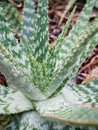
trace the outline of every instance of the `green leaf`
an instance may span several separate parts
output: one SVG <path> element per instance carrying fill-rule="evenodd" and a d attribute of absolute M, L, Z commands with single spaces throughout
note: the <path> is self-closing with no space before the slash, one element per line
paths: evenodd
<path fill-rule="evenodd" d="M 7 56 L 7 58 L 8 58 L 12 59 L 10 61 L 14 63 L 15 65 L 16 66 L 21 69 L 22 73 L 26 74 L 24 75 L 28 74 L 29 71 L 30 73 L 30 65 L 29 60 L 27 56 L 25 51 L 21 45 L 22 44 L 18 44 L 18 42 L 15 37 L 13 33 L 12 34 L 10 27 L 9 29 L 9 25 L 5 20 L 1 14 L 0 16 L 0 43 L 1 41 L 0 46 L 1 50 L 0 50 L 3 54 Z"/>
<path fill-rule="evenodd" d="M 58 95 L 48 99 L 46 101 L 42 101 L 35 103 L 36 105 L 36 107 L 41 116 L 51 120 L 55 122 L 56 122 L 67 125 L 84 126 L 98 126 L 98 112 L 97 108 L 98 104 L 98 98 L 97 94 L 98 84 L 98 79 L 95 79 L 95 80 L 83 85 L 79 85 L 65 86 L 58 94 Z"/>
<path fill-rule="evenodd" d="M 70 1 L 72 0 L 69 0 L 69 1 L 65 7 L 64 11 L 60 19 L 59 24 L 61 24 L 64 18 L 70 9 L 71 7 L 72 9 L 72 7 L 76 1 L 77 0 Z"/>
<path fill-rule="evenodd" d="M 90 53 L 93 49 L 93 47 L 94 49 L 96 45 L 98 40 L 98 33 L 96 33 L 93 38 L 91 38 L 89 42 L 88 43 L 88 44 L 84 49 L 80 55 L 79 55 L 77 60 L 75 64 L 73 66 L 71 70 L 70 76 L 71 78 L 71 84 L 73 80 L 73 82 L 74 82 L 76 74 L 77 74 L 79 68 L 86 59 L 88 55 L 89 53 L 90 55 Z M 70 82 L 70 81 L 69 80 L 69 82 Z"/>
<path fill-rule="evenodd" d="M 21 114 L 16 114 L 18 115 L 14 114 L 16 115 L 12 115 L 9 121 L 6 126 L 3 130 L 19 130 L 19 127 L 21 119 Z"/>
<path fill-rule="evenodd" d="M 52 94 L 54 90 L 55 93 L 55 91 L 58 87 L 61 88 L 60 86 L 64 83 L 65 84 L 70 81 L 72 83 L 74 82 L 70 80 L 72 79 L 70 78 L 73 78 L 73 75 L 75 77 L 77 70 L 79 67 L 81 63 L 82 65 L 83 60 L 96 44 L 96 43 L 98 40 L 97 34 L 98 32 L 98 22 L 95 20 L 92 24 L 86 27 L 83 34 L 81 35 L 80 36 L 78 40 L 77 38 L 76 46 L 77 50 L 73 50 L 72 53 L 70 51 L 70 56 L 71 54 L 70 58 L 68 55 L 67 60 L 69 59 L 69 63 L 68 61 L 67 63 L 65 59 L 65 63 L 62 68 L 62 69 L 58 71 L 57 75 L 55 77 L 55 72 L 54 74 L 54 78 L 50 84 L 50 86 L 46 87 L 44 90 L 48 96 Z M 80 45 L 79 48 L 77 48 L 78 44 Z M 90 43 L 92 44 L 89 44 Z"/>
<path fill-rule="evenodd" d="M 40 87 L 40 85 L 39 78 L 42 83 L 43 83 L 42 80 L 44 79 L 42 74 L 41 69 L 39 69 L 38 65 L 35 58 L 34 58 L 29 49 L 28 44 L 26 44 L 24 43 L 26 48 L 25 48 L 20 44 L 18 44 L 16 39 L 15 39 L 13 34 L 10 29 L 8 24 L 5 21 L 2 15 L 0 15 L 1 20 L 0 25 L 0 45 L 1 50 L 0 51 L 1 52 L 0 57 L 0 72 L 2 72 L 6 77 L 7 81 L 9 85 L 16 85 L 20 91 L 21 89 L 23 93 L 24 91 L 31 99 L 36 100 L 44 99 L 47 97 L 41 92 Z M 27 48 L 27 53 L 26 51 Z M 40 76 L 39 74 L 40 72 Z M 12 77 L 14 78 L 11 78 Z M 42 85 L 43 87 L 43 84 Z"/>
<path fill-rule="evenodd" d="M 30 79 L 31 81 L 31 77 L 28 76 L 28 78 L 24 76 L 26 75 L 21 74 L 21 72 L 17 69 L 16 68 L 9 60 L 10 59 L 7 59 L 1 52 L 0 55 L 0 72 L 4 75 L 9 86 L 17 86 L 17 89 L 21 90 L 24 94 L 32 100 L 42 100 L 47 98 L 44 93 L 42 93 L 38 87 L 37 87 L 32 83 L 31 83 Z"/>
<path fill-rule="evenodd" d="M 16 32 L 19 32 L 20 30 L 21 17 L 18 12 L 18 10 L 9 3 L 6 1 L 2 1 L 1 0 L 0 5 L 3 9 L 2 11 L 4 12 L 4 16 L 9 23 L 11 28 Z"/>
<path fill-rule="evenodd" d="M 84 103 L 89 103 L 87 104 L 92 106 L 90 107 L 93 107 L 97 109 L 98 103 L 98 97 L 97 93 L 98 89 L 98 79 L 95 79 L 87 83 L 79 85 L 69 85 L 72 91 L 74 91 L 74 93 L 76 93 L 81 99 L 82 101 L 83 99 Z M 65 88 L 67 87 L 64 88 L 65 90 L 62 89 L 62 90 L 63 96 L 66 90 Z"/>
<path fill-rule="evenodd" d="M 56 68 L 55 64 L 56 66 L 56 60 L 61 46 L 63 41 L 64 41 L 64 38 L 68 31 L 68 29 L 74 14 L 76 9 L 76 6 L 71 13 L 70 17 L 69 17 L 67 22 L 64 28 L 56 41 L 51 53 L 50 57 L 49 57 L 47 66 L 48 66 L 47 70 L 48 70 L 52 73 L 56 70 L 55 66 Z"/>
<path fill-rule="evenodd" d="M 32 110 L 33 109 L 33 105 L 32 104 L 22 92 L 15 90 L 14 90 L 11 88 L 6 88 L 0 85 L 0 93 L 1 91 L 0 98 L 0 114 L 8 114 L 17 113 L 29 110 Z"/>
<path fill-rule="evenodd" d="M 98 126 L 98 121 L 97 119 L 98 115 L 98 111 L 96 109 L 87 107 L 76 106 L 72 107 L 74 106 L 64 106 L 64 107 L 57 109 L 51 110 L 51 112 L 50 113 L 46 112 L 45 114 L 42 114 L 42 117 L 47 117 L 49 120 L 49 118 L 54 121 L 58 121 L 57 122 L 67 125 L 65 124 L 72 125 L 78 125 L 82 126 L 80 125 L 84 126 L 82 125 L 87 126 Z"/>
<path fill-rule="evenodd" d="M 14 86 L 15 81 L 13 80 L 16 76 L 17 74 L 17 77 L 19 73 L 20 74 L 18 70 L 16 72 L 16 66 L 15 68 L 14 64 L 11 63 L 10 60 L 3 55 L 1 51 L 0 56 L 0 71 L 5 77 L 7 81 L 8 85 L 9 85 L 13 84 Z"/>
<path fill-rule="evenodd" d="M 95 7 L 98 8 L 98 1 L 96 0 Z"/>
<path fill-rule="evenodd" d="M 35 17 L 36 19 L 35 14 L 34 5 L 34 1 L 31 2 L 30 0 L 26 0 L 24 3 L 23 14 L 22 22 L 21 35 L 21 41 L 24 45 L 25 39 L 27 41 L 30 46 L 31 49 L 32 47 L 32 51 L 34 51 L 33 48 L 34 50 L 33 46 L 34 47 L 33 43 L 35 31 L 35 19 L 36 21 Z"/>
<path fill-rule="evenodd" d="M 22 115 L 21 121 L 20 124 L 20 130 L 25 130 L 23 129 L 28 130 L 49 130 L 49 125 L 48 121 L 41 117 L 40 117 L 38 113 L 34 111 L 30 111 L 32 112 L 27 112 L 23 114 Z"/>
<path fill-rule="evenodd" d="M 34 55 L 37 60 L 37 61 L 42 63 L 44 60 L 45 62 L 48 56 L 49 51 L 48 49 L 49 45 L 48 40 L 48 0 L 39 0 L 38 5 L 37 19 L 35 25 L 35 32 L 34 45 L 35 43 L 34 48 Z"/>
<path fill-rule="evenodd" d="M 38 87 L 38 82 L 37 80 L 39 76 L 39 71 L 41 74 L 40 68 L 35 57 L 34 56 L 35 51 L 34 53 L 34 51 L 35 47 L 33 47 L 37 44 L 33 44 L 36 42 L 34 42 L 35 30 L 35 22 L 36 20 L 34 6 L 34 1 L 30 2 L 30 0 L 26 0 L 28 1 L 25 1 L 24 6 L 23 12 L 24 10 L 23 17 L 22 26 L 21 37 L 21 41 L 23 45 L 23 47 L 26 52 L 27 56 L 29 60 L 30 66 L 29 64 L 30 68 L 30 72 L 29 73 L 33 76 L 29 76 L 31 77 L 30 79 L 35 85 L 36 86 Z"/>
<path fill-rule="evenodd" d="M 84 32 L 84 30 L 87 25 L 91 12 L 94 6 L 95 0 L 91 1 L 92 0 L 88 0 L 83 9 L 76 23 L 73 27 L 68 36 L 68 38 L 67 36 L 64 42 L 64 44 L 62 44 L 62 46 L 60 50 L 57 62 L 57 68 L 61 68 L 63 63 L 64 63 L 66 58 L 66 63 L 69 59 L 67 58 L 70 57 L 70 56 L 74 49 L 75 51 L 76 47 L 76 43 L 77 45 L 77 48 L 80 44 L 77 44 L 77 38 L 78 39 Z"/>
<path fill-rule="evenodd" d="M 22 130 L 26 129 L 27 130 L 68 130 L 68 127 L 67 127 L 63 125 L 58 124 L 45 119 L 46 118 L 40 117 L 40 115 L 35 111 L 29 111 L 31 112 L 27 112 L 23 114 L 22 113 L 22 117 L 20 125 L 20 129 Z"/>

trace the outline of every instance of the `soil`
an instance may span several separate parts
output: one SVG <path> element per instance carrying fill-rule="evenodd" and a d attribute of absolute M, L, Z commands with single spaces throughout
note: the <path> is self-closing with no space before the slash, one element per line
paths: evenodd
<path fill-rule="evenodd" d="M 59 24 L 60 20 L 63 15 L 64 11 L 68 1 L 70 0 L 49 0 L 49 43 L 52 44 L 55 42 L 62 30 L 72 10 L 72 8 L 70 9 L 66 15 L 65 15 L 61 24 Z M 76 77 L 76 84 L 78 84 L 86 82 L 90 80 L 91 78 L 92 80 L 92 76 L 89 75 L 92 75 L 92 71 L 93 73 L 93 79 L 97 77 L 98 77 L 98 67 L 97 67 L 98 65 L 98 45 L 96 45 L 96 47 L 94 49 L 86 59 L 79 69 L 79 70 Z M 77 0 L 74 5 L 78 6 L 77 7 L 75 14 L 73 18 L 68 32 L 69 32 L 71 28 L 72 28 L 76 21 L 81 11 L 84 6 L 85 2 L 85 0 L 81 2 L 82 1 Z M 9 2 L 15 6 L 18 10 L 20 14 L 22 14 L 23 2 L 19 2 L 19 4 L 17 1 L 17 3 L 12 0 L 9 0 Z M 98 13 L 98 9 L 94 8 L 93 12 L 92 13 L 90 19 L 90 23 L 93 20 Z M 2 74 L 0 74 L 0 84 L 7 86 L 6 80 Z M 35 0 L 36 6 L 37 9 L 37 0 Z M 97 68 L 97 72 L 95 69 Z M 94 68 L 94 73 L 93 71 Z"/>

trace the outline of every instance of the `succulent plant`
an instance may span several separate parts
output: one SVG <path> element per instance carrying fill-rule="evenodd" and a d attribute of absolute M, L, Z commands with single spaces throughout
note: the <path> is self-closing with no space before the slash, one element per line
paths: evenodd
<path fill-rule="evenodd" d="M 7 87 L 0 85 L 0 112 L 1 116 L 0 121 L 0 129 L 9 130 L 65 130 L 76 129 L 72 126 L 79 126 L 81 129 L 85 127 L 94 127 L 98 126 L 98 80 L 97 78 L 84 84 L 76 85 L 74 82 L 75 77 L 79 68 L 87 56 L 97 43 L 98 41 L 98 16 L 89 24 L 89 18 L 93 8 L 95 4 L 95 0 L 87 0 L 87 1 L 76 23 L 72 29 L 66 37 L 64 36 L 67 34 L 69 26 L 75 11 L 76 7 L 73 10 L 65 26 L 51 50 L 48 40 L 49 40 L 48 27 L 48 0 L 39 0 L 38 5 L 37 14 L 35 14 L 34 1 L 29 0 L 25 0 L 22 19 L 20 35 L 20 44 L 13 34 L 14 26 L 10 26 L 9 21 L 4 18 L 6 12 L 0 14 L 0 72 L 5 76 L 7 83 Z M 1 12 L 3 12 L 1 7 Z M 21 25 L 16 25 L 17 27 Z"/>
<path fill-rule="evenodd" d="M 17 9 L 9 3 L 6 1 L 1 1 L 0 3 L 0 7 L 4 9 L 3 10 L 2 12 L 4 12 L 3 17 L 5 17 L 7 21 L 9 21 L 11 29 L 12 27 L 13 29 L 16 33 L 19 33 L 20 29 L 21 20 L 21 16 L 19 14 Z"/>

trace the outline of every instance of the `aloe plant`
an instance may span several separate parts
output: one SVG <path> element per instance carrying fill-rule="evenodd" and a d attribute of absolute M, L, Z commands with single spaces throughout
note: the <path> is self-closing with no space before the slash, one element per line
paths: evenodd
<path fill-rule="evenodd" d="M 87 0 L 87 1 L 76 23 L 70 32 L 65 38 L 67 31 L 75 11 L 76 6 L 72 12 L 62 32 L 55 43 L 51 51 L 50 50 L 48 28 L 48 0 L 39 0 L 37 14 L 35 14 L 34 5 L 34 1 L 25 0 L 24 6 L 20 37 L 20 45 L 18 42 L 13 33 L 13 30 L 7 20 L 4 19 L 5 14 L 3 13 L 0 14 L 0 72 L 5 76 L 8 86 L 9 87 L 0 86 L 0 129 L 9 130 L 63 130 L 78 129 L 73 126 L 81 127 L 79 128 L 84 130 L 84 127 L 88 127 L 88 129 L 95 129 L 98 125 L 98 112 L 97 108 L 98 104 L 98 79 L 95 79 L 85 84 L 77 85 L 74 82 L 75 77 L 79 68 L 87 56 L 94 47 L 98 41 L 98 17 L 96 17 L 92 23 L 88 23 L 90 15 L 95 4 L 95 0 Z"/>
<path fill-rule="evenodd" d="M 6 1 L 0 1 L 0 7 L 2 7 L 2 8 L 4 11 L 3 10 L 4 14 L 3 16 L 7 19 L 6 20 L 10 22 L 10 26 L 15 32 L 19 33 L 20 29 L 21 20 L 21 16 L 19 15 L 18 10 L 9 3 Z"/>
<path fill-rule="evenodd" d="M 69 0 L 69 1 L 66 7 L 65 8 L 63 13 L 60 19 L 59 24 L 61 24 L 64 19 L 65 14 L 66 15 L 70 8 L 73 8 L 71 7 L 75 4 L 76 0 L 70 1 L 72 0 Z"/>

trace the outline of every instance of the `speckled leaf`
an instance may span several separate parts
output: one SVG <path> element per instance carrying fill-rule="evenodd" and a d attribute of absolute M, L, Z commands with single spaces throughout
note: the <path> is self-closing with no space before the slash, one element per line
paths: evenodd
<path fill-rule="evenodd" d="M 41 117 L 40 116 L 37 112 L 33 111 L 29 112 L 27 112 L 23 114 L 22 115 L 21 121 L 20 124 L 20 128 L 18 129 L 23 130 L 49 130 L 49 125 L 48 121 Z"/>
<path fill-rule="evenodd" d="M 46 130 L 50 129 L 55 130 L 55 125 L 51 121 L 59 123 L 64 124 L 62 127 L 67 124 L 70 125 L 98 126 L 98 92 L 97 94 L 98 89 L 97 85 L 98 81 L 97 79 L 86 84 L 78 85 L 72 85 L 73 77 L 76 73 L 76 70 L 87 54 L 95 44 L 98 39 L 98 23 L 96 18 L 96 22 L 91 25 L 87 26 L 88 18 L 92 9 L 94 2 L 93 0 L 92 1 L 88 0 L 88 2 L 84 8 L 87 11 L 82 12 L 81 16 L 69 35 L 66 39 L 69 44 L 63 46 L 67 53 L 62 53 L 61 57 L 56 56 L 62 60 L 61 64 L 62 70 L 56 76 L 54 72 L 54 78 L 52 83 L 47 84 L 46 80 L 50 81 L 49 80 L 50 76 L 49 78 L 46 74 L 46 70 L 45 66 L 48 53 L 48 30 L 47 8 L 48 0 L 39 0 L 39 6 L 38 10 L 37 19 L 35 26 L 36 31 L 34 34 L 34 38 L 35 38 L 33 42 L 36 46 L 33 46 L 32 42 L 28 43 L 29 40 L 27 35 L 30 33 L 30 28 L 28 33 L 24 36 L 26 36 L 25 41 L 28 40 L 27 42 L 21 45 L 16 45 L 17 42 L 8 28 L 6 24 L 4 24 L 4 20 L 0 20 L 1 34 L 0 33 L 1 39 L 0 37 L 1 42 L 0 47 L 0 71 L 5 77 L 7 81 L 9 88 L 5 88 L 1 89 L 1 93 L 0 98 L 1 106 L 0 111 L 5 114 L 21 112 L 25 110 L 33 109 L 32 103 L 28 101 L 24 94 L 28 97 L 33 100 L 34 108 L 39 112 L 27 112 L 22 114 L 22 118 L 17 118 L 19 122 L 16 121 L 16 115 L 13 116 L 5 129 L 15 130 L 19 129 L 22 130 L 26 129 L 27 130 L 37 129 L 42 130 L 46 129 Z M 36 86 L 32 78 L 34 74 L 30 67 L 34 68 L 37 73 L 35 79 L 38 83 Z M 43 64 L 42 65 L 39 72 L 36 68 L 33 63 L 37 63 L 37 61 Z M 57 95 L 51 96 L 55 91 L 58 88 L 63 87 L 62 91 L 57 91 Z M 23 92 L 17 91 L 12 91 L 11 87 L 16 86 L 20 90 Z M 62 63 L 63 61 L 62 57 L 66 55 L 66 62 L 63 67 Z M 29 67 L 22 66 L 22 57 L 25 64 L 28 63 Z M 27 76 L 23 75 L 29 73 L 31 74 Z M 24 73 L 21 72 L 23 68 Z M 44 80 L 43 75 L 45 75 L 45 79 Z M 28 0 L 29 4 L 30 7 L 30 1 Z M 17 48 L 15 52 L 14 51 L 15 48 Z M 37 101 L 39 100 L 43 100 L 45 101 Z M 33 52 L 34 54 L 35 57 L 33 57 Z M 80 30 L 78 33 L 78 28 Z M 29 105 L 31 107 L 28 109 Z M 83 25 L 80 23 L 83 22 Z M 49 98 L 46 100 L 43 99 Z M 10 39 L 14 39 L 13 41 Z M 25 52 L 27 49 L 27 53 Z M 48 59 L 47 62 L 48 65 Z M 83 15 L 84 12 L 84 17 Z M 44 18 L 44 23 L 43 21 Z M 17 55 L 18 52 L 18 57 Z M 16 58 L 16 63 L 15 61 Z M 20 124 L 20 129 L 19 127 Z"/>
<path fill-rule="evenodd" d="M 35 35 L 36 30 L 35 29 L 36 17 L 35 16 L 34 1 L 31 2 L 30 0 L 26 0 L 24 4 L 24 7 L 23 12 L 24 10 L 23 17 L 22 26 L 21 37 L 21 41 L 23 45 L 25 52 L 26 50 L 27 57 L 28 57 L 31 68 L 30 67 L 31 71 L 30 69 L 31 78 L 32 82 L 38 87 L 39 80 L 39 76 L 42 75 L 40 70 L 41 70 L 37 62 L 37 61 L 34 56 L 35 51 L 35 47 L 36 45 L 34 41 Z M 38 74 L 40 73 L 40 75 Z"/>
<path fill-rule="evenodd" d="M 9 114 L 22 112 L 28 110 L 32 110 L 33 108 L 33 106 L 30 100 L 20 91 L 14 90 L 10 88 L 6 88 L 0 85 L 0 114 Z"/>
<path fill-rule="evenodd" d="M 1 0 L 0 5 L 3 9 L 2 11 L 4 12 L 4 16 L 9 23 L 11 28 L 16 32 L 19 32 L 20 31 L 20 27 L 21 17 L 18 12 L 18 10 L 9 3 L 6 1 L 2 1 Z"/>
<path fill-rule="evenodd" d="M 14 64 L 20 68 L 21 68 L 22 72 L 24 72 L 26 75 L 30 70 L 30 65 L 28 57 L 26 55 L 25 50 L 23 50 L 23 48 L 20 43 L 19 45 L 18 42 L 15 37 L 13 33 L 12 34 L 10 27 L 9 29 L 9 25 L 5 20 L 1 14 L 0 17 L 0 43 L 1 41 L 0 46 L 1 50 L 0 51 L 4 52 L 2 53 L 6 55 L 6 52 L 4 51 L 9 51 L 9 54 L 8 54 L 11 58 L 12 59 L 13 59 Z"/>
<path fill-rule="evenodd" d="M 34 42 L 33 39 L 34 41 L 35 28 L 35 22 L 36 18 L 35 20 L 36 16 L 35 18 L 34 2 L 35 1 L 31 0 L 33 1 L 27 0 L 24 2 L 23 15 L 22 22 L 21 37 L 21 41 L 24 45 L 25 40 L 26 40 L 32 49 L 32 51 L 34 51 L 34 47 L 33 49 L 34 45 L 33 46 Z"/>
<path fill-rule="evenodd" d="M 1 52 L 0 55 L 0 71 L 5 77 L 9 86 L 11 87 L 13 86 L 17 86 L 17 88 L 23 92 L 24 94 L 25 92 L 25 95 L 31 99 L 36 100 L 42 100 L 47 98 L 44 93 L 41 92 L 39 88 L 36 87 L 33 83 L 33 81 L 31 84 L 31 77 L 28 76 L 28 78 L 24 76 L 26 75 L 21 74 L 21 72 L 14 66 L 15 65 L 11 63 L 9 59 L 7 59 Z"/>
<path fill-rule="evenodd" d="M 37 87 L 39 82 L 39 77 L 41 81 L 44 79 L 43 75 L 41 73 L 43 73 L 39 67 L 39 66 L 36 60 L 32 54 L 32 53 L 27 42 L 25 40 L 24 42 L 24 46 L 20 46 L 22 45 L 20 43 L 19 45 L 13 34 L 9 28 L 8 24 L 3 20 L 1 20 L 0 33 L 1 34 L 0 37 L 1 37 L 0 41 L 1 41 L 0 45 L 1 51 L 5 57 L 13 63 L 19 71 L 27 77 L 29 77 L 31 82 L 33 82 Z M 40 78 L 41 76 L 42 75 L 42 78 Z M 40 76 L 39 74 L 40 73 Z"/>
<path fill-rule="evenodd" d="M 35 30 L 36 34 L 35 32 L 34 45 L 35 43 L 34 50 L 34 55 L 37 60 L 42 63 L 44 60 L 45 62 L 48 56 L 48 49 L 49 45 L 48 40 L 48 0 L 39 0 L 38 4 L 37 19 L 36 23 L 35 24 Z"/>
<path fill-rule="evenodd" d="M 65 4 L 65 8 L 63 14 L 62 14 L 60 19 L 59 24 L 61 24 L 64 18 L 70 9 L 71 8 L 72 8 L 76 1 L 77 0 L 71 0 L 73 1 L 69 0 L 67 4 L 66 6 Z"/>
<path fill-rule="evenodd" d="M 48 66 L 47 70 L 51 72 L 49 73 L 53 73 L 56 69 L 55 66 L 56 68 L 55 64 L 56 66 L 56 61 L 61 45 L 62 47 L 62 41 L 63 43 L 66 33 L 67 35 L 68 29 L 70 24 L 76 9 L 76 7 L 75 7 L 72 12 L 69 18 L 68 19 L 68 20 L 64 28 L 58 38 L 54 44 L 55 44 L 52 50 L 51 49 L 51 54 L 48 60 L 47 68 Z"/>
<path fill-rule="evenodd" d="M 70 130 L 67 128 L 70 128 L 63 125 L 58 124 L 45 119 L 46 118 L 41 117 L 36 111 L 30 111 L 32 112 L 27 112 L 23 114 L 22 113 L 22 117 L 20 125 L 20 130 L 25 130 L 23 129 L 30 130 L 51 130 L 49 129 L 54 130 Z"/>
<path fill-rule="evenodd" d="M 76 93 L 79 97 L 81 102 L 82 100 L 83 102 L 83 104 L 82 105 L 95 108 L 97 111 L 98 107 L 98 94 L 97 96 L 98 92 L 98 78 L 95 79 L 89 82 L 79 85 L 70 85 L 67 87 L 66 84 L 63 90 L 62 88 L 62 92 L 65 97 L 66 93 L 65 92 L 67 88 L 71 88 L 70 89 L 70 91 L 73 91 L 76 96 Z M 75 101 L 74 99 L 74 102 L 71 97 L 70 101 L 73 101 L 73 104 Z"/>
<path fill-rule="evenodd" d="M 71 76 L 74 76 L 75 77 L 77 71 L 80 65 L 83 61 L 85 57 L 86 59 L 87 54 L 91 51 L 94 46 L 95 46 L 98 39 L 97 35 L 98 33 L 98 22 L 95 20 L 92 24 L 86 27 L 83 34 L 81 35 L 80 36 L 76 43 L 79 44 L 80 44 L 79 50 L 78 47 L 76 52 L 76 50 L 71 51 L 73 52 L 71 53 L 70 51 L 70 55 L 72 56 L 68 57 L 67 56 L 67 60 L 69 57 L 69 62 L 66 62 L 66 59 L 65 62 L 65 63 L 62 68 L 54 78 L 52 81 L 53 82 L 49 84 L 51 85 L 47 87 L 45 91 L 47 91 L 48 96 L 49 95 L 54 91 L 55 93 L 55 90 L 63 84 L 64 81 L 64 84 L 68 82 L 66 81 L 69 81 L 73 83 L 71 80 Z M 77 45 L 75 46 L 77 47 Z M 89 44 L 90 43 L 92 44 Z M 54 74 L 55 76 L 55 73 Z"/>
<path fill-rule="evenodd" d="M 70 129 L 73 127 L 66 126 L 56 123 L 49 121 L 41 117 L 40 116 L 36 111 L 32 111 L 31 113 L 30 111 L 28 112 L 23 113 L 25 114 L 21 114 L 13 115 L 10 119 L 6 126 L 3 130 L 16 130 L 20 129 L 23 130 L 21 129 L 25 130 L 23 129 L 30 130 L 36 130 L 34 129 L 39 130 L 45 130 L 44 128 L 46 128 L 46 130 L 50 130 L 50 129 L 55 130 L 72 130 L 74 129 Z M 21 120 L 21 115 L 22 115 L 22 119 Z M 21 125 L 20 123 L 21 121 Z"/>
<path fill-rule="evenodd" d="M 42 116 L 55 122 L 56 122 L 67 125 L 71 125 L 94 126 L 98 126 L 98 94 L 97 96 L 98 88 L 98 79 L 95 79 L 95 80 L 85 84 L 79 85 L 65 86 L 59 94 L 59 95 L 56 96 L 52 98 L 48 99 L 45 101 L 40 102 L 36 103 L 36 104 L 37 109 L 41 115 Z"/>
<path fill-rule="evenodd" d="M 76 23 L 73 27 L 68 36 L 64 41 L 64 45 L 63 43 L 62 46 L 60 50 L 57 62 L 57 67 L 58 69 L 61 65 L 62 68 L 62 64 L 65 62 L 65 58 L 67 63 L 68 60 L 68 56 L 69 58 L 70 56 L 72 52 L 72 51 L 76 49 L 76 45 L 78 48 L 80 44 L 77 44 L 77 38 L 78 38 L 83 34 L 84 30 L 87 25 L 92 9 L 93 9 L 95 0 L 88 0 L 86 4 L 85 5 L 85 6 L 82 11 Z"/>

